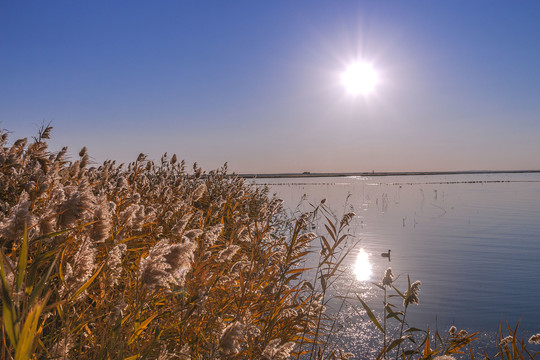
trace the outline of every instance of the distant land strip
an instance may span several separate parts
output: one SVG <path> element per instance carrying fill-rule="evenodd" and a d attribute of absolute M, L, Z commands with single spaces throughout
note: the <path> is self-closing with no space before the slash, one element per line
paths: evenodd
<path fill-rule="evenodd" d="M 237 174 L 237 176 L 244 178 L 299 178 L 322 177 L 339 177 L 360 176 L 364 177 L 371 176 L 369 177 L 380 176 L 402 176 L 425 175 L 452 175 L 475 174 L 502 174 L 509 173 L 507 174 L 526 173 L 540 173 L 540 170 L 473 170 L 469 171 L 445 171 L 423 172 L 349 172 L 327 173 L 314 173 L 310 172 L 296 173 L 252 174 Z"/>

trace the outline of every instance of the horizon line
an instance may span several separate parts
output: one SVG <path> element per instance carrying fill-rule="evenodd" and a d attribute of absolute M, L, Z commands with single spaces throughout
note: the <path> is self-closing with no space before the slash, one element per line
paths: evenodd
<path fill-rule="evenodd" d="M 366 172 L 311 172 L 307 171 L 300 173 L 250 173 L 236 174 L 236 176 L 243 178 L 282 178 L 305 177 L 337 177 L 360 176 L 402 176 L 425 175 L 449 175 L 472 174 L 493 174 L 516 173 L 540 173 L 540 170 L 461 170 L 457 171 L 382 171 L 374 172 L 376 171 Z"/>

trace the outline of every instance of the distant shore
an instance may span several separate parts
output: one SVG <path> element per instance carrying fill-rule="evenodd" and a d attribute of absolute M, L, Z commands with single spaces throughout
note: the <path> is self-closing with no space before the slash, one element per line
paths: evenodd
<path fill-rule="evenodd" d="M 516 173 L 540 173 L 540 170 L 473 170 L 471 171 L 443 171 L 425 172 L 427 171 L 415 172 L 351 172 L 325 173 L 314 173 L 310 172 L 296 173 L 278 173 L 270 174 L 272 173 L 260 174 L 238 174 L 239 177 L 246 178 L 298 178 L 321 177 L 337 177 L 360 176 L 364 177 L 371 176 L 369 177 L 380 176 L 401 176 L 424 175 L 452 175 L 475 174 L 493 174 Z"/>

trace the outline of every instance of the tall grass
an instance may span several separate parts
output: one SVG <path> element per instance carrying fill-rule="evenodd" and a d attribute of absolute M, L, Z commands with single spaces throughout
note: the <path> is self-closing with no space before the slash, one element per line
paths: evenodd
<path fill-rule="evenodd" d="M 86 148 L 81 149 L 78 159 L 66 160 L 66 148 L 54 154 L 46 150 L 51 128 L 45 126 L 33 140 L 21 139 L 8 146 L 7 133 L 0 133 L 0 224 L 2 295 L 2 358 L 98 359 L 249 358 L 281 359 L 291 356 L 315 356 L 324 340 L 324 297 L 315 284 L 301 278 L 307 270 L 301 267 L 316 235 L 306 231 L 308 213 L 296 219 L 284 217 L 280 200 L 269 197 L 266 190 L 247 185 L 242 179 L 227 174 L 227 167 L 206 173 L 195 165 L 189 172 L 176 156 L 164 155 L 157 164 L 141 154 L 133 163 L 116 165 L 112 160 L 98 167 L 90 167 Z"/>
<path fill-rule="evenodd" d="M 313 211 L 292 216 L 284 211 L 280 200 L 269 196 L 267 189 L 251 186 L 238 177 L 228 174 L 227 167 L 205 173 L 195 164 L 190 170 L 177 157 L 164 155 L 159 162 L 149 161 L 143 153 L 133 162 L 126 165 L 108 161 L 99 166 L 91 166 L 86 149 L 82 149 L 76 159 L 68 159 L 66 147 L 57 153 L 48 151 L 47 143 L 52 129 L 45 125 L 32 140 L 20 139 L 9 145 L 7 132 L 0 132 L 0 283 L 2 310 L 0 359 L 7 359 L 248 359 L 347 359 L 353 357 L 334 343 L 337 326 L 335 314 L 326 309 L 333 297 L 332 288 L 343 272 L 343 262 L 355 244 L 347 230 L 353 213 L 338 218 L 322 203 L 313 207 Z M 443 342 L 440 333 L 426 334 L 418 347 L 405 346 L 412 338 L 405 320 L 407 307 L 415 302 L 414 282 L 402 293 L 390 282 L 380 284 L 385 300 L 383 326 L 378 321 L 374 311 L 354 295 L 338 298 L 337 313 L 347 301 L 362 305 L 369 317 L 383 333 L 383 346 L 379 357 L 428 359 L 462 349 L 454 345 L 466 343 L 450 335 Z M 506 359 L 528 354 L 525 344 L 512 337 L 512 341 L 501 339 L 499 356 Z M 326 231 L 319 235 L 309 232 L 308 224 L 322 215 Z M 404 299 L 404 312 L 391 305 L 387 291 L 393 290 Z M 394 339 L 386 329 L 386 319 L 401 322 L 401 333 Z M 306 261 L 316 242 L 320 243 L 318 262 L 309 269 Z"/>

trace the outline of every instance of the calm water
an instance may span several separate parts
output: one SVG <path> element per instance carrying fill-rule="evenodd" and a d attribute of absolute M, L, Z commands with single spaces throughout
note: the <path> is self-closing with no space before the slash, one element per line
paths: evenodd
<path fill-rule="evenodd" d="M 352 232 L 361 241 L 347 261 L 351 273 L 341 281 L 344 291 L 350 287 L 376 308 L 382 308 L 382 298 L 379 290 L 369 282 L 381 280 L 386 267 L 392 267 L 394 274 L 401 276 L 397 284 L 405 288 L 407 277 L 421 281 L 420 306 L 409 307 L 408 316 L 411 326 L 447 329 L 453 324 L 470 332 L 482 330 L 487 333 L 482 339 L 483 344 L 490 345 L 501 322 L 504 327 L 507 322 L 513 326 L 520 320 L 521 333 L 525 338 L 540 331 L 540 174 L 482 174 L 474 175 L 418 176 L 274 179 L 258 179 L 256 184 L 266 184 L 292 210 L 310 211 L 310 204 L 318 204 L 324 197 L 339 216 L 352 209 L 357 215 L 352 224 Z M 357 318 L 351 317 L 348 343 L 353 345 L 358 356 L 370 357 L 361 348 L 377 337 L 372 328 Z M 367 253 L 373 274 L 368 281 L 358 281 L 354 274 L 353 267 L 361 248 Z M 392 249 L 390 262 L 379 254 Z M 319 221 L 315 232 L 324 233 L 323 221 Z"/>

